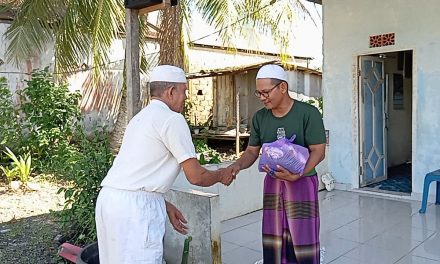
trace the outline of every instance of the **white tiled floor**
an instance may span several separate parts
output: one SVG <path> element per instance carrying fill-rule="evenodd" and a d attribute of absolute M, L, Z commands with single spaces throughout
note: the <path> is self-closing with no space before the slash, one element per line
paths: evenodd
<path fill-rule="evenodd" d="M 339 264 L 361 264 L 365 263 L 384 264 L 440 264 L 440 205 L 429 204 L 426 214 L 419 214 L 420 202 L 405 200 L 396 200 L 384 197 L 352 192 L 336 191 L 328 192 L 324 191 L 319 193 L 320 200 L 321 232 L 321 248 L 325 249 L 324 258 L 324 263 Z M 262 212 L 258 211 L 253 213 L 226 221 L 222 223 L 222 263 L 227 264 L 252 264 L 262 258 L 261 233 L 261 224 Z"/>

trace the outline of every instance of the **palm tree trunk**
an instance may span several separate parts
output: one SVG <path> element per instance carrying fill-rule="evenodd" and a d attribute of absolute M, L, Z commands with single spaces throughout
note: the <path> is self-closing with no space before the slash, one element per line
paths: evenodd
<path fill-rule="evenodd" d="M 184 48 L 182 38 L 182 30 L 183 18 L 181 14 L 183 8 L 179 5 L 173 7 L 167 8 L 161 11 L 160 29 L 161 29 L 158 40 L 160 47 L 159 64 L 167 64 L 174 65 L 179 67 L 184 68 Z"/>
<path fill-rule="evenodd" d="M 123 136 L 125 132 L 126 127 L 128 123 L 127 116 L 128 115 L 127 110 L 126 89 L 127 91 L 126 84 L 126 62 L 124 59 L 123 73 L 122 71 L 123 78 L 123 82 L 121 90 L 121 96 L 117 115 L 117 119 L 115 123 L 114 127 L 110 135 L 110 146 L 112 153 L 116 155 L 119 151 L 119 149 L 122 143 Z"/>
<path fill-rule="evenodd" d="M 125 91 L 122 91 L 122 94 L 118 113 L 117 118 L 117 120 L 112 131 L 110 135 L 110 146 L 113 154 L 117 154 L 122 143 L 122 139 L 127 125 L 127 110 L 126 95 Z"/>

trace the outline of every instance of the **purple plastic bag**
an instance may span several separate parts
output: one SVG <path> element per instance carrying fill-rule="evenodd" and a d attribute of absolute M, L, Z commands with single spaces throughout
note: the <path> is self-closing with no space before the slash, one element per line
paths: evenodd
<path fill-rule="evenodd" d="M 263 172 L 263 166 L 267 164 L 271 170 L 275 171 L 277 170 L 276 166 L 278 165 L 286 169 L 292 173 L 303 173 L 305 165 L 309 157 L 309 153 L 308 149 L 302 146 L 292 143 L 296 137 L 294 134 L 291 139 L 282 138 L 275 141 L 271 143 L 264 143 L 262 146 L 262 154 L 259 163 L 258 167 L 260 172 Z"/>

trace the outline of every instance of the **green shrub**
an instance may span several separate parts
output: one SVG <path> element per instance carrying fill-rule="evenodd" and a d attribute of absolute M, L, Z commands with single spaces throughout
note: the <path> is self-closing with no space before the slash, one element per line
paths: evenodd
<path fill-rule="evenodd" d="M 221 163 L 220 157 L 219 153 L 215 150 L 209 147 L 204 140 L 203 140 L 198 139 L 193 142 L 195 146 L 196 152 L 200 155 L 198 159 L 200 164 L 202 165 L 207 164 L 217 164 Z"/>
<path fill-rule="evenodd" d="M 65 202 L 64 209 L 61 213 L 61 218 L 64 228 L 73 231 L 73 240 L 77 243 L 89 243 L 96 240 L 95 213 L 95 206 L 98 193 L 100 189 L 100 184 L 112 164 L 114 158 L 111 152 L 109 144 L 108 135 L 104 131 L 100 131 L 95 134 L 93 138 L 87 138 L 84 133 L 78 133 L 76 150 L 73 148 L 65 149 L 64 154 L 68 153 L 68 158 L 65 159 L 66 156 L 60 155 L 59 158 L 65 161 L 64 167 L 59 167 L 62 171 L 64 177 L 70 180 L 71 184 L 67 187 L 60 188 L 59 193 L 63 192 L 65 197 Z"/>
<path fill-rule="evenodd" d="M 31 161 L 37 172 L 52 174 L 67 181 L 66 187 L 60 189 L 59 193 L 63 192 L 65 197 L 64 210 L 58 214 L 62 221 L 65 230 L 74 235 L 73 240 L 77 243 L 86 243 L 96 240 L 94 213 L 96 200 L 100 188 L 100 184 L 113 162 L 113 156 L 110 150 L 108 136 L 104 129 L 100 129 L 90 138 L 86 137 L 80 125 L 81 113 L 79 105 L 80 95 L 69 91 L 66 85 L 58 85 L 54 83 L 52 75 L 46 70 L 33 72 L 31 80 L 27 81 L 27 86 L 19 95 L 22 103 L 15 109 L 12 100 L 12 95 L 6 85 L 6 79 L 0 79 L 0 141 L 2 149 L 10 147 L 4 154 L 0 150 L 0 169 L 9 181 L 17 179 L 27 183 L 31 170 Z M 18 123 L 18 112 L 22 117 Z"/>
<path fill-rule="evenodd" d="M 5 77 L 0 77 L 0 133 L 0 146 L 3 146 L 1 149 L 4 149 L 4 146 L 7 146 L 10 148 L 15 150 L 19 147 L 21 138 L 21 132 L 17 117 L 17 113 L 14 107 L 12 99 L 12 94 L 7 86 L 7 81 Z"/>
<path fill-rule="evenodd" d="M 191 131 L 194 126 L 196 124 L 192 124 L 191 122 L 192 118 L 192 112 L 194 107 L 194 103 L 189 99 L 187 99 L 184 104 L 184 108 L 182 112 L 182 114 L 184 117 L 187 123 L 190 128 Z"/>
<path fill-rule="evenodd" d="M 6 151 L 4 153 L 11 161 L 9 166 L 0 166 L 0 170 L 1 169 L 5 175 L 8 182 L 10 182 L 16 179 L 20 180 L 24 184 L 28 183 L 30 175 L 32 170 L 31 163 L 32 162 L 31 157 L 29 153 L 24 154 L 24 156 L 16 156 L 10 149 L 6 147 Z"/>
<path fill-rule="evenodd" d="M 6 166 L 0 165 L 0 168 L 4 174 L 8 183 L 9 183 L 16 179 L 18 173 L 18 169 L 16 167 Z"/>
<path fill-rule="evenodd" d="M 16 175 L 20 181 L 24 184 L 26 184 L 29 180 L 30 175 L 32 170 L 31 165 L 31 157 L 29 153 L 24 154 L 24 156 L 21 156 L 21 155 L 17 157 L 9 148 L 6 148 L 5 154 L 12 160 L 11 164 L 12 168 L 16 171 Z"/>
<path fill-rule="evenodd" d="M 74 131 L 81 116 L 79 105 L 80 94 L 69 92 L 67 85 L 58 85 L 53 82 L 53 78 L 46 67 L 45 71 L 33 71 L 31 80 L 27 81 L 27 86 L 20 94 L 22 103 L 20 109 L 24 115 L 23 128 L 26 133 L 23 144 L 30 150 L 39 169 L 46 168 L 50 162 L 52 154 L 57 150 L 60 145 L 64 145 L 69 143 L 73 135 Z"/>
<path fill-rule="evenodd" d="M 306 100 L 308 101 L 303 101 L 314 106 L 320 111 L 321 115 L 323 115 L 323 97 L 318 97 L 320 98 L 313 98 Z"/>

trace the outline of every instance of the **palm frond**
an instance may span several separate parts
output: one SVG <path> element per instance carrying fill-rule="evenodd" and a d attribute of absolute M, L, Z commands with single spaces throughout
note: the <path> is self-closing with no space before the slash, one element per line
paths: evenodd
<path fill-rule="evenodd" d="M 145 73 L 152 69 L 152 67 L 156 66 L 158 60 L 154 58 L 154 54 L 149 54 L 147 48 L 147 42 L 149 34 L 153 34 L 151 28 L 148 24 L 148 15 L 147 15 L 143 17 L 139 17 L 139 21 L 140 33 L 139 37 L 140 59 L 140 69 L 141 73 Z"/>
<path fill-rule="evenodd" d="M 200 0 L 195 3 L 196 8 L 202 15 L 202 17 L 208 24 L 213 25 L 219 30 L 219 34 L 221 39 L 226 45 L 230 46 L 233 41 L 234 34 L 239 25 L 243 25 L 237 22 L 243 17 L 240 17 L 240 7 L 243 3 L 238 0 L 231 0 L 227 1 L 221 0 L 216 0 L 208 1 Z"/>
<path fill-rule="evenodd" d="M 286 53 L 293 33 L 289 26 L 280 27 L 280 25 L 291 25 L 296 18 L 297 13 L 313 19 L 308 10 L 300 0 L 231 0 L 227 1 L 217 0 L 208 1 L 204 0 L 197 0 L 195 4 L 197 11 L 201 13 L 204 20 L 209 24 L 214 26 L 219 31 L 215 32 L 222 39 L 223 45 L 234 48 L 237 39 L 258 39 L 261 34 L 271 35 L 274 41 L 278 44 L 281 54 Z"/>
<path fill-rule="evenodd" d="M 21 4 L 21 0 L 12 0 L 8 1 L 4 1 L 0 2 L 0 13 L 10 12 L 14 13 Z"/>
<path fill-rule="evenodd" d="M 71 1 L 67 8 L 55 37 L 55 43 L 56 71 L 62 73 L 68 73 L 76 70 L 88 59 L 91 45 L 91 40 L 89 32 L 89 22 L 84 19 L 81 19 L 85 12 L 78 1 Z M 89 13 L 88 17 L 90 17 Z"/>
<path fill-rule="evenodd" d="M 65 14 L 56 33 L 56 44 L 55 49 L 56 63 L 56 68 L 58 72 L 69 74 L 79 69 L 83 63 L 91 66 L 93 73 L 93 82 L 97 85 L 101 82 L 107 67 L 110 61 L 109 57 L 109 53 L 113 40 L 119 38 L 119 34 L 125 27 L 124 21 L 125 11 L 121 0 L 104 0 L 96 1 L 92 0 L 82 1 L 76 1 L 72 0 L 67 7 Z"/>
<path fill-rule="evenodd" d="M 99 83 L 100 73 L 105 69 L 105 65 L 109 62 L 109 51 L 113 40 L 117 38 L 119 30 L 124 24 L 125 10 L 122 1 L 114 0 L 102 0 L 94 1 L 92 0 L 88 3 L 91 3 L 90 7 L 94 10 L 89 24 L 91 41 L 91 50 L 93 66 L 93 73 Z"/>
<path fill-rule="evenodd" d="M 190 0 L 180 0 L 179 3 L 181 10 L 180 15 L 181 13 L 183 23 L 182 26 L 185 25 L 189 25 L 189 23 L 191 19 L 191 9 Z"/>
<path fill-rule="evenodd" d="M 6 38 L 10 40 L 10 43 L 7 49 L 6 56 L 8 61 L 12 61 L 16 65 L 36 55 L 44 52 L 48 44 L 52 43 L 53 39 L 53 30 L 57 28 L 60 20 L 60 11 L 65 9 L 65 0 L 23 0 L 14 19 L 14 21 L 5 33 Z"/>
<path fill-rule="evenodd" d="M 289 1 L 293 1 L 292 6 L 297 12 L 298 14 L 302 14 L 304 17 L 305 18 L 310 18 L 316 27 L 317 25 L 318 27 L 318 23 L 314 18 L 310 12 L 307 8 L 301 1 L 295 0 L 291 0 Z"/>

